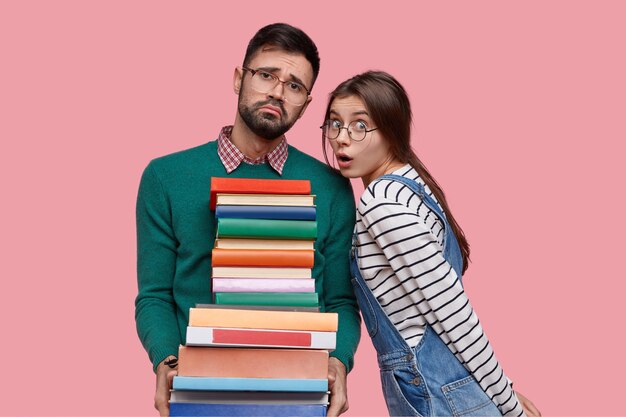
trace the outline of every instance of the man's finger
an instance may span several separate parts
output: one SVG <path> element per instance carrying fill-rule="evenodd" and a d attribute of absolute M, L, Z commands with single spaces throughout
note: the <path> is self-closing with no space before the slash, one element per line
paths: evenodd
<path fill-rule="evenodd" d="M 168 388 L 171 389 L 173 384 L 173 379 L 177 374 L 177 370 L 172 370 L 167 373 L 167 378 Z"/>
<path fill-rule="evenodd" d="M 339 404 L 340 400 L 336 398 L 331 395 L 330 399 L 330 403 L 327 412 L 327 417 L 337 417 L 341 413 L 342 405 L 343 404 Z"/>

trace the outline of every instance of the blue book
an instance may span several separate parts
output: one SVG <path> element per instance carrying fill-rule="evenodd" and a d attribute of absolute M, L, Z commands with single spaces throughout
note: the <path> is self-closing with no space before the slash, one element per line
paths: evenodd
<path fill-rule="evenodd" d="M 170 416 L 206 416 L 225 417 L 229 416 L 238 417 L 250 416 L 271 417 L 280 416 L 325 417 L 327 406 L 317 404 L 305 405 L 265 404 L 209 404 L 187 403 L 170 403 Z"/>
<path fill-rule="evenodd" d="M 239 218 L 289 220 L 316 220 L 316 207 L 280 206 L 265 206 L 243 205 L 218 205 L 216 209 L 216 218 Z"/>
<path fill-rule="evenodd" d="M 221 391 L 275 391 L 298 392 L 324 392 L 328 391 L 328 379 L 286 379 L 264 378 L 232 378 L 210 377 L 195 377 L 175 376 L 173 382 L 173 389 L 178 390 L 198 390 Z"/>

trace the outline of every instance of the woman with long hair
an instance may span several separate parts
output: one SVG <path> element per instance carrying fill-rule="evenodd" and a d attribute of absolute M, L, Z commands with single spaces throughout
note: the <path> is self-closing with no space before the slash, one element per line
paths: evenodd
<path fill-rule="evenodd" d="M 512 382 L 505 376 L 463 288 L 461 278 L 468 265 L 470 250 L 465 234 L 451 212 L 442 189 L 411 148 L 411 108 L 407 93 L 397 80 L 385 72 L 369 71 L 344 81 L 330 94 L 323 126 L 324 154 L 328 163 L 326 144 L 330 143 L 339 171 L 347 178 L 362 178 L 365 189 L 359 200 L 352 253 L 352 275 L 356 294 L 368 332 L 377 351 L 384 396 L 391 416 L 448 416 L 541 415 L 532 402 L 512 390 Z"/>

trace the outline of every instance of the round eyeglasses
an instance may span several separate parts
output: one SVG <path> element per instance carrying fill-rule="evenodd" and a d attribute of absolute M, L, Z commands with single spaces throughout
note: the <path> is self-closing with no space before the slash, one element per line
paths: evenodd
<path fill-rule="evenodd" d="M 242 70 L 247 71 L 251 73 L 251 82 L 250 87 L 256 91 L 262 93 L 267 93 L 273 90 L 279 83 L 283 83 L 283 96 L 284 100 L 293 105 L 298 106 L 304 105 L 310 93 L 310 91 L 300 83 L 295 81 L 283 81 L 273 74 L 262 70 L 257 70 L 245 67 L 242 67 Z"/>
<path fill-rule="evenodd" d="M 360 142 L 364 140 L 369 132 L 377 130 L 378 128 L 367 129 L 367 125 L 363 121 L 357 120 L 350 122 L 347 127 L 341 125 L 340 121 L 334 120 L 327 120 L 321 127 L 324 137 L 330 140 L 336 140 L 339 136 L 342 129 L 346 129 L 351 140 L 356 142 Z"/>

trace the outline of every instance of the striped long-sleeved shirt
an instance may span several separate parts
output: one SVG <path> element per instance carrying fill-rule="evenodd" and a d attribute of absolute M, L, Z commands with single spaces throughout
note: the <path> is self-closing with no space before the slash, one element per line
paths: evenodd
<path fill-rule="evenodd" d="M 523 411 L 495 355 L 455 271 L 443 256 L 443 225 L 436 215 L 406 186 L 396 181 L 384 180 L 375 180 L 365 190 L 358 205 L 356 227 L 358 251 L 358 263 L 362 276 L 393 324 L 410 347 L 415 347 L 421 339 L 426 323 L 430 326 L 476 379 L 482 388 L 504 415 L 522 415 Z M 423 183 L 417 172 L 408 164 L 393 173 Z M 426 185 L 426 193 L 433 195 Z"/>

